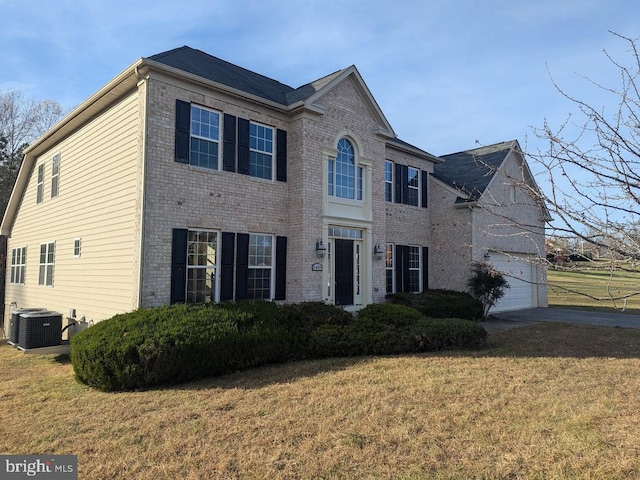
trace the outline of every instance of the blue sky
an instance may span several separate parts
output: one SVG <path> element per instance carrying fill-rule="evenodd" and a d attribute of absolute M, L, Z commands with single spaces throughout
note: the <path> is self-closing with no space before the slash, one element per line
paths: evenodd
<path fill-rule="evenodd" d="M 530 126 L 542 126 L 545 118 L 558 126 L 573 108 L 554 91 L 547 69 L 565 90 L 596 105 L 606 100 L 577 73 L 614 86 L 618 80 L 602 50 L 623 56 L 625 45 L 607 30 L 634 38 L 640 36 L 640 3 L 636 0 L 458 0 L 335 1 L 329 0 L 193 0 L 186 2 L 159 0 L 74 0 L 0 0 L 3 17 L 0 33 L 0 90 L 16 88 L 32 99 L 56 99 L 66 109 L 76 106 L 139 58 L 188 45 L 296 87 L 354 63 L 399 137 L 436 155 L 447 154 L 485 144 L 515 139 L 532 145 Z"/>

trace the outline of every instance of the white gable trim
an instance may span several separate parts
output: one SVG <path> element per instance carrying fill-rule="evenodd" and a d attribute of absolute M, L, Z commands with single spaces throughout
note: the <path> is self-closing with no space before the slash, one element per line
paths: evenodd
<path fill-rule="evenodd" d="M 304 103 L 304 107 L 315 111 L 323 109 L 315 103 L 328 92 L 344 81 L 349 78 L 353 79 L 357 90 L 366 102 L 369 109 L 379 124 L 379 129 L 376 133 L 384 137 L 391 138 L 395 138 L 396 134 L 377 103 L 354 64 L 342 71 L 307 99 Z"/>

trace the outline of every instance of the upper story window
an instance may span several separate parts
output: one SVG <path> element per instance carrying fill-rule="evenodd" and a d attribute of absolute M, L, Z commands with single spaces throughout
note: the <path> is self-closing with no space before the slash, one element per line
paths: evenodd
<path fill-rule="evenodd" d="M 393 201 L 393 162 L 389 161 L 385 161 L 385 199 L 388 203 Z"/>
<path fill-rule="evenodd" d="M 60 153 L 54 155 L 52 162 L 52 166 L 51 189 L 51 198 L 57 197 L 59 192 L 59 186 L 60 164 Z"/>
<path fill-rule="evenodd" d="M 407 204 L 414 206 L 419 206 L 420 192 L 420 171 L 417 169 L 412 167 L 408 167 L 407 199 Z"/>
<path fill-rule="evenodd" d="M 385 164 L 385 189 L 386 199 L 389 199 L 390 188 L 387 183 L 391 177 L 393 198 L 396 203 L 426 208 L 428 203 L 428 172 L 424 170 L 406 165 L 396 163 L 391 168 L 392 172 L 391 175 L 387 175 L 387 164 Z"/>
<path fill-rule="evenodd" d="M 253 122 L 251 122 L 249 136 L 250 143 L 249 166 L 249 175 L 255 177 L 272 180 L 273 160 L 274 144 L 273 140 L 274 136 L 273 129 Z"/>
<path fill-rule="evenodd" d="M 37 196 L 36 203 L 42 203 L 44 195 L 44 180 L 45 164 L 41 163 L 38 167 L 37 176 Z"/>
<path fill-rule="evenodd" d="M 335 159 L 330 159 L 328 167 L 328 194 L 336 197 L 350 199 L 362 200 L 363 168 L 357 166 L 355 152 L 353 146 L 349 140 L 343 138 L 338 142 L 337 149 L 337 154 Z"/>
<path fill-rule="evenodd" d="M 220 129 L 220 117 L 219 113 L 193 105 L 191 105 L 190 126 L 190 141 L 189 164 L 195 166 L 217 170 L 218 168 Z"/>

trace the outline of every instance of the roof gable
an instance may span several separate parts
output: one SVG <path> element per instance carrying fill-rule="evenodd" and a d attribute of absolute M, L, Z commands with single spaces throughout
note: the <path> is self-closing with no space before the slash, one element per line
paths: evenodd
<path fill-rule="evenodd" d="M 284 84 L 278 81 L 241 67 L 188 46 L 178 48 L 157 54 L 142 60 L 154 62 L 194 75 L 225 86 L 278 104 L 287 107 L 295 108 L 301 104 L 308 109 L 321 113 L 324 109 L 314 103 L 323 95 L 347 78 L 353 79 L 359 92 L 368 104 L 370 110 L 380 125 L 379 134 L 391 138 L 396 136 L 393 130 L 355 66 L 348 67 L 296 88 Z"/>

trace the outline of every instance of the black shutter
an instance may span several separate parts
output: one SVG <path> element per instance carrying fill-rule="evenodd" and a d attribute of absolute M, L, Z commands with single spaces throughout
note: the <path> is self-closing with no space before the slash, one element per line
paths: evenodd
<path fill-rule="evenodd" d="M 428 276 L 429 254 L 429 247 L 422 247 L 422 281 L 423 291 L 428 290 L 429 286 Z"/>
<path fill-rule="evenodd" d="M 402 203 L 405 204 L 409 204 L 408 185 L 409 185 L 408 172 L 408 167 L 407 165 L 403 165 L 401 166 L 402 174 L 401 180 L 402 188 Z"/>
<path fill-rule="evenodd" d="M 248 274 L 249 248 L 249 234 L 237 234 L 237 246 L 236 269 L 236 289 L 235 300 L 242 300 L 247 298 Z"/>
<path fill-rule="evenodd" d="M 224 122 L 223 126 L 224 130 L 223 135 L 223 170 L 232 172 L 236 171 L 236 117 L 228 114 L 224 114 Z"/>
<path fill-rule="evenodd" d="M 402 174 L 402 165 L 396 163 L 395 166 L 395 203 L 403 203 L 403 197 Z"/>
<path fill-rule="evenodd" d="M 409 273 L 410 257 L 410 246 L 402 246 L 403 253 L 402 256 L 402 266 L 403 288 L 403 292 L 411 293 L 410 290 L 410 277 Z"/>
<path fill-rule="evenodd" d="M 223 232 L 222 235 L 222 260 L 221 283 L 221 300 L 224 301 L 233 299 L 233 286 L 234 268 L 235 246 L 235 233 Z"/>
<path fill-rule="evenodd" d="M 421 192 L 422 202 L 421 206 L 425 208 L 428 206 L 428 172 L 424 171 L 421 171 Z"/>
<path fill-rule="evenodd" d="M 396 245 L 396 248 L 394 262 L 396 286 L 395 292 L 404 292 L 403 285 L 403 272 L 402 268 L 403 262 L 403 249 L 401 245 Z"/>
<path fill-rule="evenodd" d="M 275 280 L 275 289 L 274 300 L 285 300 L 286 296 L 286 274 L 287 260 L 286 256 L 287 252 L 287 237 L 281 237 L 276 237 Z"/>
<path fill-rule="evenodd" d="M 175 136 L 175 161 L 181 163 L 188 164 L 189 162 L 190 125 L 190 117 L 191 107 L 190 103 L 179 100 L 176 100 L 176 113 Z"/>
<path fill-rule="evenodd" d="M 173 229 L 172 240 L 171 274 L 170 301 L 171 304 L 186 302 L 186 283 L 187 251 L 187 247 L 188 229 Z"/>
<path fill-rule="evenodd" d="M 283 130 L 277 129 L 277 142 L 276 146 L 277 150 L 276 155 L 276 180 L 286 182 L 287 180 L 287 132 Z"/>
<path fill-rule="evenodd" d="M 249 120 L 240 118 L 238 118 L 238 159 L 237 172 L 243 174 L 249 174 L 249 147 L 250 141 L 249 137 L 250 131 L 249 124 Z"/>

